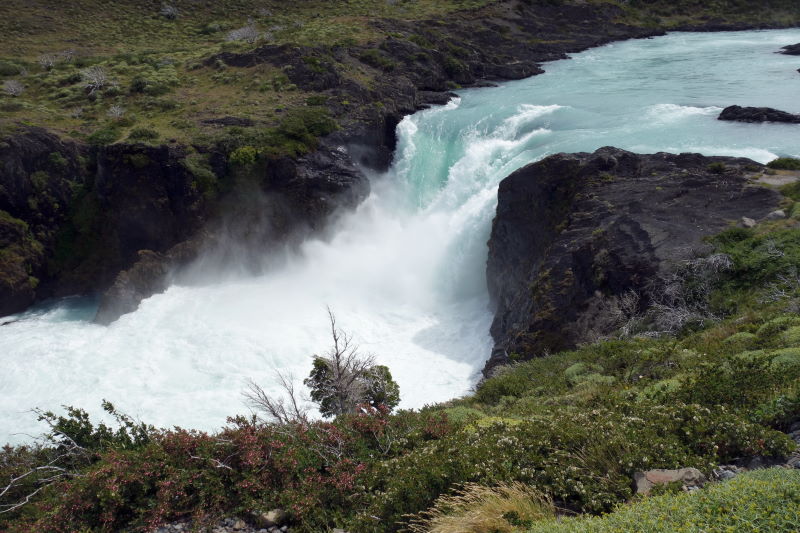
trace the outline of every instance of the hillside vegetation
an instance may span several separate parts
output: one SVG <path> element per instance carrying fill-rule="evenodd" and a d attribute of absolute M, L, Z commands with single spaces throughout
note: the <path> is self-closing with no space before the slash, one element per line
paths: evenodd
<path fill-rule="evenodd" d="M 209 59 L 222 52 L 241 52 L 265 45 L 303 46 L 310 69 L 324 75 L 331 61 L 348 80 L 369 90 L 377 85 L 395 61 L 378 50 L 388 38 L 416 43 L 424 50 L 436 47 L 447 53 L 452 68 L 458 70 L 462 51 L 453 23 L 464 20 L 502 32 L 514 31 L 502 21 L 516 8 L 586 5 L 572 0 L 371 0 L 280 2 L 273 0 L 228 0 L 208 3 L 186 0 L 107 3 L 96 0 L 68 2 L 28 2 L 9 0 L 0 7 L 0 83 L 5 85 L 0 97 L 0 131 L 12 131 L 17 123 L 45 126 L 66 136 L 100 145 L 123 140 L 154 143 L 176 141 L 208 144 L 221 128 L 202 121 L 223 116 L 247 117 L 251 122 L 234 125 L 247 130 L 278 126 L 285 109 L 311 105 L 329 108 L 336 117 L 369 113 L 341 96 L 336 102 L 314 96 L 318 91 L 290 83 L 285 67 L 263 63 L 242 69 Z M 735 0 L 708 2 L 686 0 L 671 2 L 593 0 L 588 3 L 618 10 L 617 23 L 656 30 L 719 25 L 723 27 L 784 26 L 800 21 L 800 7 L 788 0 L 755 3 Z M 571 42 L 568 20 L 559 37 L 519 36 L 535 47 Z M 428 31 L 414 32 L 415 20 L 440 29 L 433 42 Z"/>

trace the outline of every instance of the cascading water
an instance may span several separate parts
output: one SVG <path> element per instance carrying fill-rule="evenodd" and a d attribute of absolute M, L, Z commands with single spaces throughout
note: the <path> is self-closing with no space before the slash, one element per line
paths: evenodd
<path fill-rule="evenodd" d="M 81 406 L 96 415 L 102 398 L 154 425 L 213 429 L 223 425 L 226 416 L 245 411 L 240 394 L 248 377 L 274 392 L 273 368 L 303 378 L 310 370 L 311 354 L 325 350 L 329 343 L 325 305 L 331 306 L 342 328 L 354 333 L 363 351 L 376 353 L 379 362 L 388 365 L 400 385 L 404 407 L 415 407 L 457 396 L 473 384 L 492 344 L 487 332 L 491 319 L 484 275 L 487 241 L 499 181 L 518 167 L 556 152 L 590 151 L 606 144 L 644 153 L 663 151 L 745 156 L 764 163 L 779 155 L 800 156 L 797 125 L 722 123 L 715 119 L 722 107 L 733 104 L 767 106 L 800 113 L 798 59 L 773 53 L 783 45 L 800 42 L 800 30 L 715 34 L 676 34 L 654 39 L 613 44 L 547 65 L 544 75 L 490 89 L 468 90 L 448 105 L 409 116 L 398 125 L 399 143 L 395 165 L 387 175 L 373 177 L 373 194 L 355 212 L 343 215 L 326 239 L 310 239 L 287 263 L 258 277 L 241 277 L 198 286 L 176 286 L 143 302 L 140 309 L 107 328 L 91 324 L 93 305 L 81 300 L 67 300 L 28 311 L 0 329 L 0 442 L 26 440 L 42 430 L 28 410 L 36 406 L 51 409 L 63 404 Z"/>

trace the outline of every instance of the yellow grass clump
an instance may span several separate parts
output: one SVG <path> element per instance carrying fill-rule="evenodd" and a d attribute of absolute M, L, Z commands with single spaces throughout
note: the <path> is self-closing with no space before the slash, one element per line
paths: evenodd
<path fill-rule="evenodd" d="M 413 533 L 509 533 L 523 529 L 535 521 L 554 517 L 554 507 L 550 499 L 534 488 L 518 482 L 489 487 L 474 483 L 464 484 L 452 494 L 439 497 L 431 508 L 412 517 L 407 530 Z"/>

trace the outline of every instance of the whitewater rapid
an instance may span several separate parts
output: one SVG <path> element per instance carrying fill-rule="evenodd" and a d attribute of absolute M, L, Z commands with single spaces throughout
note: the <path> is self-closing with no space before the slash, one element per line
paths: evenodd
<path fill-rule="evenodd" d="M 731 104 L 767 106 L 800 113 L 798 58 L 773 53 L 782 46 L 800 42 L 800 29 L 760 32 L 684 34 L 613 44 L 545 65 L 546 74 L 492 88 L 462 91 L 448 105 L 407 116 L 398 126 L 399 141 L 394 165 L 386 175 L 372 176 L 372 194 L 356 211 L 342 214 L 326 236 L 306 241 L 298 253 L 258 277 L 220 272 L 212 282 L 179 284 L 143 302 L 140 309 L 108 327 L 91 324 L 95 303 L 80 298 L 50 303 L 9 319 L 15 322 L 0 328 L 0 441 L 22 442 L 43 431 L 29 409 L 75 405 L 99 416 L 102 398 L 150 424 L 212 430 L 222 426 L 227 416 L 248 412 L 240 394 L 249 378 L 275 393 L 274 369 L 301 379 L 310 371 L 311 357 L 329 346 L 326 306 L 331 306 L 342 328 L 353 333 L 362 350 L 388 366 L 401 387 L 402 407 L 418 407 L 464 394 L 473 386 L 492 345 L 488 332 L 492 317 L 483 273 L 498 182 L 513 170 L 555 152 L 589 151 L 608 144 L 642 153 L 662 151 L 744 156 L 764 163 L 778 156 L 800 156 L 796 125 L 723 123 L 715 119 L 723 107 Z"/>

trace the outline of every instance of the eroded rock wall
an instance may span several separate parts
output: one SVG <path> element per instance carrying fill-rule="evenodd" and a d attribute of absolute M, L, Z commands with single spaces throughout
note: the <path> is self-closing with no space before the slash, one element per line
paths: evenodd
<path fill-rule="evenodd" d="M 496 344 L 485 371 L 509 361 L 512 354 L 526 359 L 569 348 L 611 332 L 617 326 L 608 315 L 604 301 L 632 290 L 643 293 L 648 284 L 680 263 L 709 251 L 703 240 L 745 217 L 759 220 L 777 208 L 781 194 L 750 182 L 750 178 L 764 167 L 747 159 L 666 154 L 640 155 L 613 148 L 602 148 L 594 153 L 558 154 L 520 169 L 502 181 L 499 188 L 497 213 L 493 222 L 487 266 L 487 281 L 496 312 L 491 332 Z"/>

